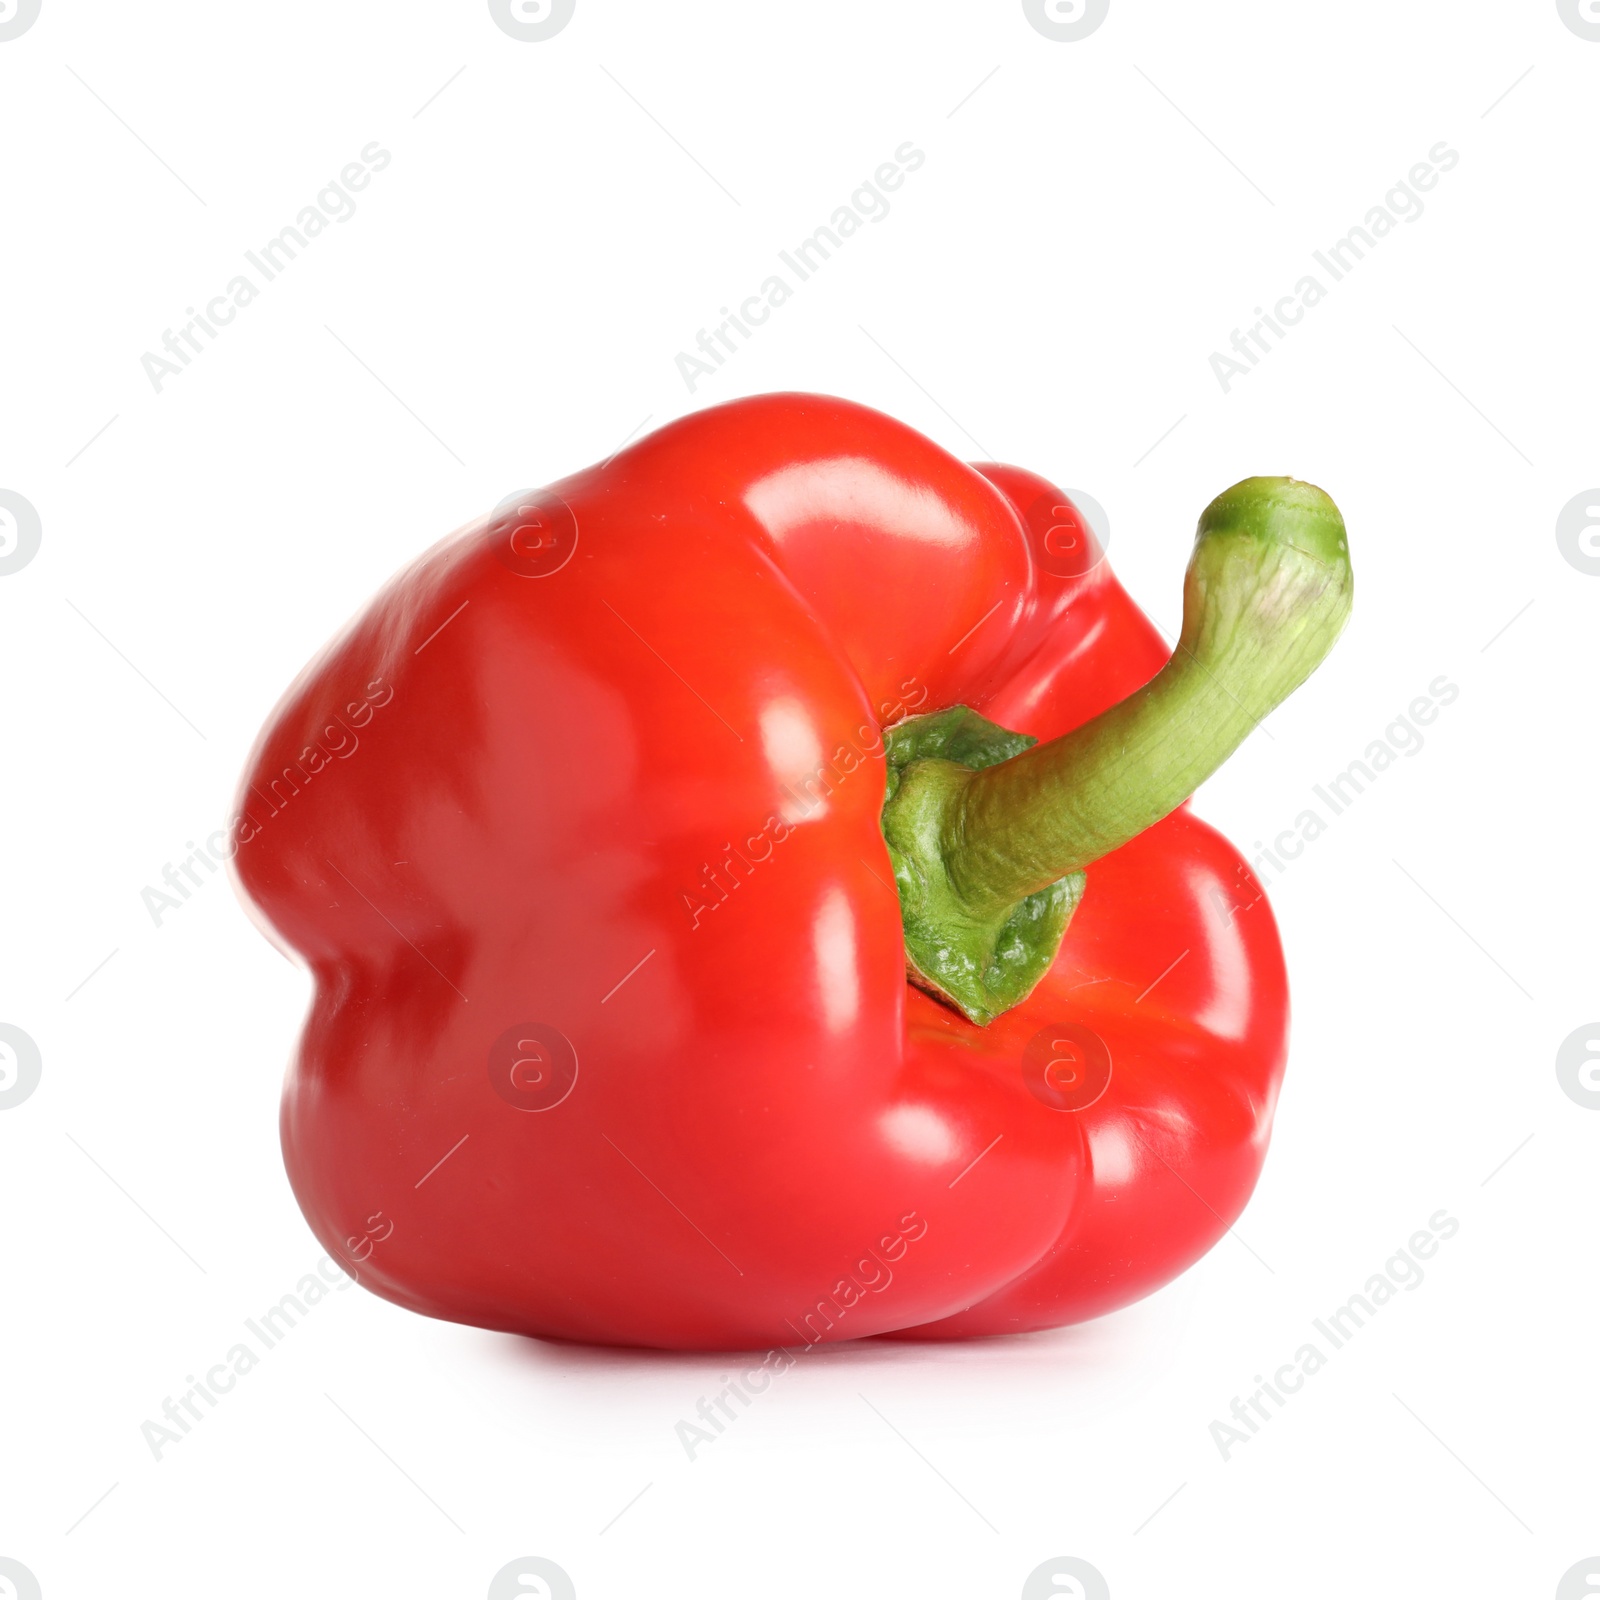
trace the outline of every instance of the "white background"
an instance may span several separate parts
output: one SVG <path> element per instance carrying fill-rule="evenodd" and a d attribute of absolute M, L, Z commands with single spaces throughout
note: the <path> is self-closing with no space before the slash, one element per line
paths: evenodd
<path fill-rule="evenodd" d="M 484 1596 L 500 1567 L 529 1553 L 560 1563 L 582 1597 L 1014 1596 L 1048 1557 L 1091 1561 L 1115 1596 L 1555 1595 L 1563 1572 L 1600 1551 L 1594 1368 L 1599 1118 L 1557 1083 L 1557 1046 L 1596 1015 L 1593 659 L 1600 578 L 1562 559 L 1554 532 L 1562 505 L 1598 483 L 1595 166 L 1600 47 L 1565 25 L 1556 5 L 1118 1 L 1090 38 L 1053 43 L 1014 4 L 659 5 L 588 0 L 550 41 L 517 43 L 476 5 L 44 5 L 36 25 L 0 48 L 0 483 L 38 508 L 41 551 L 0 583 L 6 758 L 0 1017 L 38 1042 L 41 1085 L 0 1118 L 0 1555 L 26 1564 L 47 1600 L 76 1596 Z M 964 456 L 1009 459 L 1095 495 L 1111 517 L 1111 560 L 1139 602 L 1171 629 L 1195 514 L 1247 473 L 1291 473 L 1324 484 L 1346 513 L 1358 579 L 1354 620 L 1328 664 L 1202 792 L 1198 808 L 1244 846 L 1273 839 L 1441 673 L 1460 697 L 1273 885 L 1297 1007 L 1290 1069 L 1265 1178 L 1235 1233 L 1184 1278 L 1139 1307 L 1079 1329 L 960 1347 L 841 1346 L 813 1353 L 692 1463 L 673 1434 L 727 1361 L 553 1347 L 425 1320 L 353 1289 L 333 1295 L 158 1462 L 140 1428 L 319 1260 L 279 1162 L 276 1099 L 309 984 L 262 941 L 219 876 L 156 927 L 140 892 L 223 821 L 249 741 L 293 673 L 395 567 L 514 488 L 551 481 L 697 405 L 779 387 L 829 390 L 888 410 Z M 927 163 L 737 356 L 690 394 L 673 360 L 908 139 Z M 1460 1232 L 1250 1443 L 1224 1461 L 1209 1429 L 1442 1207 Z M 158 395 L 140 361 L 375 139 L 394 159 L 313 245 Z M 1207 363 L 1443 139 L 1460 164 L 1229 394 Z"/>

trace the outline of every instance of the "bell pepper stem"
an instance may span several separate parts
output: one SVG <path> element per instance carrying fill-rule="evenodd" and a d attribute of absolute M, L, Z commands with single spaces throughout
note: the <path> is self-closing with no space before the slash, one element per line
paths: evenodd
<path fill-rule="evenodd" d="M 1213 773 L 1263 718 L 1307 678 L 1334 644 L 1351 610 L 1352 579 L 1345 525 L 1331 498 L 1315 486 L 1289 478 L 1251 478 L 1222 493 L 1202 514 L 1186 576 L 1182 633 L 1170 660 L 1147 685 L 1074 731 L 973 774 L 951 796 L 942 820 L 941 853 L 951 887 L 969 910 L 980 916 L 1016 902 L 1105 856 L 1175 810 Z"/>
<path fill-rule="evenodd" d="M 909 978 L 982 1026 L 1026 997 L 1049 968 L 1085 889 L 1085 869 L 1174 811 L 1326 656 L 1351 611 L 1352 580 L 1345 526 L 1334 504 L 1319 488 L 1287 478 L 1252 478 L 1230 488 L 1203 512 L 1185 579 L 1183 629 L 1170 659 L 1149 683 L 1083 726 L 1045 745 L 1004 730 L 962 705 L 908 720 L 889 730 L 883 828 L 901 902 Z"/>

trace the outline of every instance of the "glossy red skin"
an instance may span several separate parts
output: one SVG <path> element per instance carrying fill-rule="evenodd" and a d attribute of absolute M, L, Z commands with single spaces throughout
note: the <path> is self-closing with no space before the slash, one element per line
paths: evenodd
<path fill-rule="evenodd" d="M 907 985 L 897 899 L 881 831 L 881 723 L 960 702 L 1041 739 L 1063 733 L 1148 680 L 1167 651 L 1103 563 L 1077 579 L 1042 571 L 1022 514 L 1050 485 L 1015 468 L 971 468 L 885 415 L 830 397 L 771 394 L 696 413 L 557 486 L 581 530 L 573 560 L 549 578 L 518 577 L 495 558 L 483 523 L 453 535 L 396 578 L 292 688 L 263 733 L 242 790 L 238 877 L 275 937 L 311 967 L 316 996 L 283 1096 L 282 1141 L 294 1191 L 318 1238 L 378 1294 L 432 1316 L 539 1336 L 666 1348 L 757 1348 L 888 1334 L 945 1339 L 1055 1326 L 1106 1313 L 1159 1287 L 1206 1252 L 1246 1204 L 1263 1160 L 1287 1043 L 1286 973 L 1271 910 L 1232 846 L 1184 809 L 1096 865 L 1056 963 L 1029 1001 L 982 1029 Z M 546 1112 L 513 1109 L 490 1086 L 487 1052 L 506 1028 L 530 1020 L 557 1026 L 575 1045 L 581 1068 L 572 1094 Z M 1020 1052 L 1039 1029 L 1067 1019 L 1094 1027 L 1113 1057 L 1109 1090 L 1085 1112 L 1051 1110 L 1025 1087 Z M 753 855 L 791 780 L 845 749 L 856 763 L 697 926 L 685 897 L 729 842 Z M 373 679 L 394 689 L 351 750 L 269 804 L 271 780 Z"/>

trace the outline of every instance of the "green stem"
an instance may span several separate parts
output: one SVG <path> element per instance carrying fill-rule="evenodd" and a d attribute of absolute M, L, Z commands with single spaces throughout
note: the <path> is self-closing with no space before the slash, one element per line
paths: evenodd
<path fill-rule="evenodd" d="M 912 976 L 980 1022 L 1022 997 L 1048 965 L 1082 889 L 1081 871 L 1176 809 L 1325 657 L 1350 614 L 1352 582 L 1345 527 L 1336 506 L 1319 488 L 1287 478 L 1253 478 L 1226 491 L 1203 512 L 1185 580 L 1183 630 L 1173 656 L 1148 684 L 1085 725 L 1054 741 L 999 758 L 1000 747 L 970 764 L 948 749 L 950 721 L 906 737 L 883 817 L 900 882 Z M 949 971 L 927 971 L 930 950 Z M 1037 897 L 1055 890 L 1051 911 Z M 957 721 L 970 744 L 973 723 Z M 1034 947 L 1053 936 L 1047 954 Z"/>
<path fill-rule="evenodd" d="M 1332 646 L 1350 610 L 1351 576 L 1344 522 L 1321 489 L 1289 479 L 1256 478 L 1237 485 L 1213 502 L 1201 517 L 1185 584 L 1183 628 L 1174 655 L 1150 683 L 1077 730 L 973 777 L 945 820 L 945 863 L 953 883 L 974 911 L 1012 902 L 1108 854 L 1176 809 L 1221 765 L 1256 725 L 1312 672 Z"/>

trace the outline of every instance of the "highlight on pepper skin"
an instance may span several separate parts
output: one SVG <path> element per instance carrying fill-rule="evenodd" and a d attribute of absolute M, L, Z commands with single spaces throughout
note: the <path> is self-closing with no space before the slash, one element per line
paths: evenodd
<path fill-rule="evenodd" d="M 767 1350 L 860 1338 L 955 1339 L 1062 1326 L 1128 1305 L 1192 1265 L 1239 1216 L 1261 1171 L 1287 1055 L 1288 983 L 1273 913 L 1248 864 L 1187 806 L 1193 791 L 1326 656 L 1351 609 L 1349 540 L 1331 499 L 1294 478 L 1248 478 L 1205 508 L 1182 585 L 1184 626 L 1172 650 L 1121 587 L 1081 505 L 1022 467 L 964 463 L 892 417 L 828 396 L 771 393 L 695 412 L 553 485 L 519 491 L 409 564 L 294 682 L 260 734 L 239 790 L 232 869 L 262 930 L 310 971 L 312 1006 L 285 1083 L 280 1123 L 287 1173 L 312 1232 L 369 1290 L 422 1314 L 537 1337 L 676 1349 Z"/>

